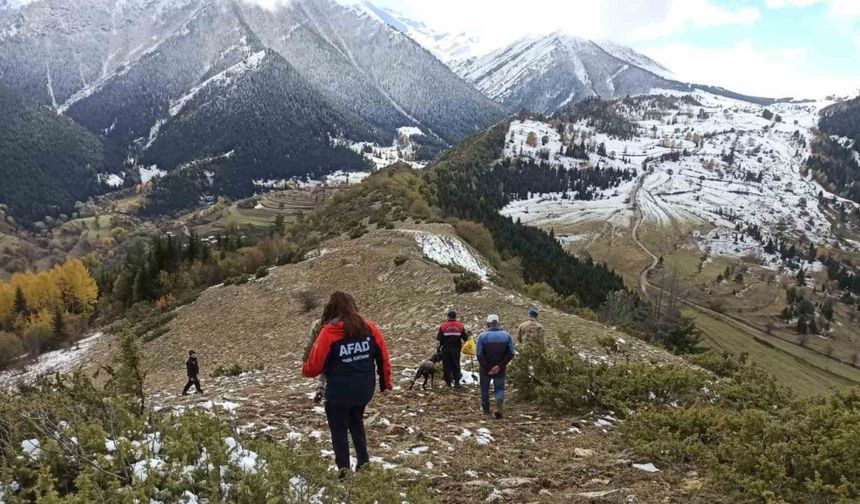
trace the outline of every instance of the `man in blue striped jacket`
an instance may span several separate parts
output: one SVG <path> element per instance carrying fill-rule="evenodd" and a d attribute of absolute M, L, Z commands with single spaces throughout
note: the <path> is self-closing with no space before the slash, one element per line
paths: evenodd
<path fill-rule="evenodd" d="M 492 381 L 494 388 L 496 403 L 495 419 L 503 419 L 503 409 L 505 390 L 505 372 L 507 364 L 513 359 L 515 352 L 514 340 L 510 334 L 498 326 L 501 324 L 498 315 L 489 315 L 487 319 L 487 329 L 478 338 L 476 348 L 477 356 L 480 366 L 481 403 L 484 415 L 490 414 L 489 394 L 490 382 Z"/>

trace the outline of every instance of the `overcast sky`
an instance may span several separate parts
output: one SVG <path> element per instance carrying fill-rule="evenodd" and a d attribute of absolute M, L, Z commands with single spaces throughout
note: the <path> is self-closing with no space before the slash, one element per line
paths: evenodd
<path fill-rule="evenodd" d="M 770 96 L 818 97 L 833 93 L 845 94 L 856 93 L 860 87 L 860 0 L 449 0 L 371 0 L 379 5 L 395 9 L 436 29 L 455 33 L 464 32 L 478 36 L 485 50 L 494 49 L 526 34 L 560 30 L 587 38 L 606 38 L 631 46 L 667 66 L 682 80 L 723 86 L 739 92 Z"/>

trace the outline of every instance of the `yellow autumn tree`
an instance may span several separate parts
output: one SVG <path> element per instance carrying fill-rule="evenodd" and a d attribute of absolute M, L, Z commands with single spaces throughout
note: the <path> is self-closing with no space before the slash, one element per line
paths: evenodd
<path fill-rule="evenodd" d="M 53 309 L 59 306 L 61 302 L 60 292 L 52 276 L 49 272 L 42 272 L 37 274 L 30 272 L 14 274 L 11 280 L 13 288 L 21 288 L 27 301 L 27 305 L 30 310 L 34 312 L 44 309 Z"/>
<path fill-rule="evenodd" d="M 58 310 L 86 317 L 92 314 L 98 299 L 98 286 L 87 268 L 80 260 L 74 259 L 45 272 L 35 273 L 31 272 L 15 273 L 9 283 L 0 282 L 0 322 L 10 322 L 13 317 L 15 293 L 18 288 L 22 290 L 30 312 L 35 314 L 40 312 L 51 313 Z"/>
<path fill-rule="evenodd" d="M 10 285 L 1 281 L 0 282 L 0 327 L 5 326 L 11 319 L 14 305 L 15 289 Z"/>
<path fill-rule="evenodd" d="M 87 316 L 93 313 L 98 297 L 98 288 L 97 284 L 83 262 L 77 259 L 73 259 L 53 269 L 49 272 L 54 281 L 62 303 L 65 310 L 71 313 Z"/>

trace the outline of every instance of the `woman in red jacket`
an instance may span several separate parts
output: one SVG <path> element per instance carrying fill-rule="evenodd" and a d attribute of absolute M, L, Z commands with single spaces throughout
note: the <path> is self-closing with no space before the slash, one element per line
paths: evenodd
<path fill-rule="evenodd" d="M 373 397 L 378 373 L 380 390 L 384 393 L 392 388 L 390 359 L 385 340 L 376 326 L 359 315 L 355 300 L 351 295 L 339 291 L 332 294 L 324 313 L 329 314 L 304 366 L 303 373 L 305 377 L 314 378 L 323 373 L 327 379 L 325 391 L 327 421 L 330 428 L 336 463 L 342 477 L 349 471 L 350 465 L 348 435 L 352 437 L 357 459 L 356 471 L 369 462 L 364 424 L 364 413 L 367 405 Z"/>

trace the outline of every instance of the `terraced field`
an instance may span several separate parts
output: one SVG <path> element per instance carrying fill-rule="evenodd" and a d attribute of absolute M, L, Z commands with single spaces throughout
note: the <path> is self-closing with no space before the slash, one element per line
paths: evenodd
<path fill-rule="evenodd" d="M 295 222 L 303 215 L 311 211 L 327 198 L 334 194 L 338 189 L 322 188 L 301 188 L 295 189 L 273 191 L 265 194 L 250 202 L 254 206 L 248 207 L 248 201 L 220 206 L 216 204 L 214 207 L 193 213 L 181 219 L 180 222 L 194 229 L 200 236 L 228 229 L 243 228 L 260 228 L 272 226 L 278 217 L 282 216 L 285 224 L 290 224 Z"/>

